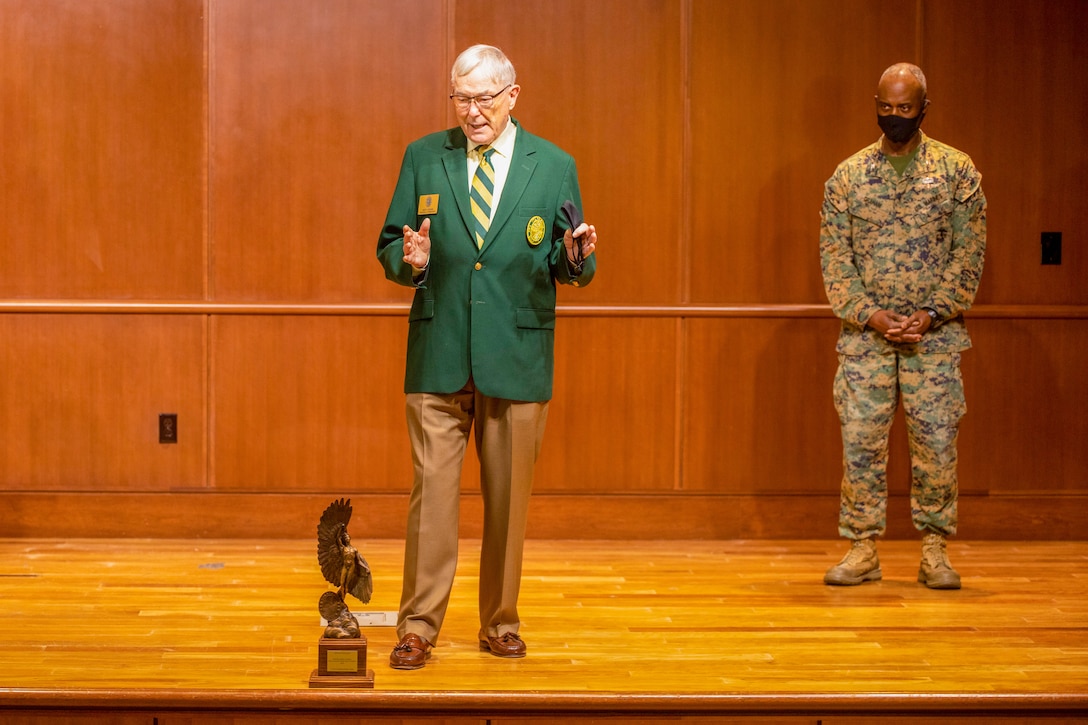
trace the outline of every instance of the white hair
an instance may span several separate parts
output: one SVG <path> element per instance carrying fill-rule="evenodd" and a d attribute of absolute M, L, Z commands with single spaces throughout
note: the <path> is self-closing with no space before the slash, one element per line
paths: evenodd
<path fill-rule="evenodd" d="M 503 52 L 498 48 L 488 45 L 479 44 L 470 47 L 462 52 L 454 62 L 451 74 L 451 85 L 455 84 L 456 80 L 478 69 L 482 69 L 492 81 L 502 86 L 514 85 L 516 81 L 516 73 L 513 65 Z"/>

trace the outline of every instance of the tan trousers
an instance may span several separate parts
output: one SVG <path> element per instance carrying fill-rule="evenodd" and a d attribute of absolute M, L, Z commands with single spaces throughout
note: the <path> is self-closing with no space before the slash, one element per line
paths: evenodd
<path fill-rule="evenodd" d="M 397 630 L 398 638 L 412 632 L 436 645 L 450 597 L 457 561 L 460 483 L 463 460 L 470 432 L 475 426 L 475 441 L 480 464 L 484 518 L 479 577 L 480 639 L 518 631 L 520 624 L 517 608 L 527 516 L 535 463 L 540 449 L 547 416 L 548 403 L 528 403 L 491 398 L 477 392 L 471 380 L 464 389 L 451 395 L 407 394 L 406 409 L 414 472 L 407 527 L 402 594 Z"/>

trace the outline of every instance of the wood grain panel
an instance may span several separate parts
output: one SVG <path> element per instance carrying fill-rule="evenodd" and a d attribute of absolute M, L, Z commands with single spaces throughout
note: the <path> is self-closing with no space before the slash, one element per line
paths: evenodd
<path fill-rule="evenodd" d="M 562 289 L 563 300 L 576 296 L 579 304 L 602 301 L 619 302 L 675 303 L 679 298 L 683 196 L 684 82 L 682 3 L 678 0 L 521 0 L 515 3 L 499 3 L 488 0 L 457 0 L 454 36 L 455 53 L 482 41 L 502 48 L 515 65 L 522 91 L 514 114 L 527 130 L 559 145 L 576 158 L 586 218 L 596 226 L 601 241 L 597 252 L 600 272 L 592 285 L 574 294 Z"/>
<path fill-rule="evenodd" d="M 1047 491 L 1088 491 L 1088 418 L 1088 381 L 1084 374 L 1083 362 L 1088 356 L 1088 320 L 972 320 L 968 323 L 975 347 L 962 356 L 968 409 L 961 431 L 959 445 L 961 485 L 991 493 L 1035 495 Z"/>
<path fill-rule="evenodd" d="M 204 484 L 205 438 L 205 410 L 204 321 L 198 316 L 0 315 L 0 432 L 0 488 L 5 490 L 154 491 L 199 487 Z M 178 414 L 178 444 L 158 443 L 158 415 L 171 412 Z"/>
<path fill-rule="evenodd" d="M 281 493 L 273 491 L 219 492 L 210 491 L 152 492 L 0 491 L 0 531 L 4 537 L 36 537 L 44 533 L 63 538 L 235 538 L 312 536 L 319 515 L 333 498 L 350 496 L 355 512 L 353 517 L 368 538 L 404 539 L 408 504 L 408 484 L 399 492 L 370 492 L 353 489 L 306 493 Z M 822 493 L 769 494 L 564 492 L 560 493 L 534 492 L 527 534 L 532 539 L 707 540 L 736 539 L 830 538 L 837 536 L 838 489 Z M 1030 495 L 961 495 L 959 538 L 965 540 L 1085 540 L 1088 529 L 1088 508 L 1083 491 L 1066 494 L 1037 493 Z M 894 491 L 890 496 L 887 539 L 919 539 L 910 521 L 908 498 Z M 460 537 L 480 538 L 483 502 L 478 493 L 464 493 L 461 500 Z"/>
<path fill-rule="evenodd" d="M 97 298 L 194 299 L 203 295 L 203 174 L 204 166 L 203 25 L 201 0 L 99 0 L 87 3 L 64 0 L 11 0 L 0 4 L 0 123 L 5 141 L 0 145 L 0 217 L 4 222 L 0 254 L 0 296 L 47 298 Z"/>
<path fill-rule="evenodd" d="M 4 713 L 5 725 L 95 725 L 107 720 L 113 725 L 146 725 L 152 716 L 144 713 L 118 712 L 112 712 L 107 715 L 100 712 L 72 710 L 65 710 L 60 713 L 55 712 L 19 713 Z"/>
<path fill-rule="evenodd" d="M 411 465 L 405 425 L 403 379 L 407 317 L 342 317 L 224 316 L 213 323 L 213 483 L 218 490 L 349 492 L 363 490 L 408 490 L 411 482 Z"/>
<path fill-rule="evenodd" d="M 406 143 L 455 123 L 446 94 L 451 58 L 471 42 L 493 42 L 511 54 L 524 89 L 516 114 L 528 129 L 571 151 L 578 160 L 587 214 L 601 230 L 600 273 L 592 287 L 560 290 L 561 302 L 581 309 L 561 318 L 557 333 L 556 390 L 538 473 L 530 531 L 538 538 L 833 536 L 842 449 L 831 399 L 836 321 L 806 312 L 715 316 L 714 304 L 823 304 L 816 239 L 822 184 L 838 162 L 878 136 L 871 99 L 880 70 L 896 60 L 920 60 L 929 77 L 934 104 L 925 129 L 976 158 L 990 202 L 990 247 L 979 302 L 1006 305 L 969 322 L 977 346 L 963 357 L 969 409 L 960 437 L 961 535 L 973 537 L 1082 538 L 1088 488 L 1084 315 L 1074 306 L 1088 303 L 1083 199 L 1088 197 L 1084 13 L 1080 0 L 993 2 L 730 0 L 521 0 L 408 0 L 398 3 L 291 0 L 8 0 L 0 3 L 0 166 L 0 297 L 56 301 L 56 306 L 0 313 L 0 532 L 27 537 L 52 526 L 83 536 L 240 535 L 313 529 L 311 509 L 336 494 L 360 497 L 382 531 L 401 537 L 411 473 L 403 413 L 404 304 L 412 292 L 385 281 L 373 248 Z M 901 416 L 893 430 L 889 534 L 913 538 L 906 506 L 909 466 Z M 479 534 L 478 465 L 471 451 L 465 464 L 463 534 Z M 1039 232 L 1063 231 L 1063 265 L 1039 266 Z M 158 445 L 155 420 L 161 411 L 180 414 L 180 445 Z M 254 308 L 155 308 L 154 300 L 254 303 Z M 390 304 L 389 309 L 306 311 L 306 302 Z M 133 300 L 139 310 L 78 309 L 79 300 Z M 645 315 L 607 309 L 607 303 L 646 307 Z M 699 313 L 655 305 L 707 304 Z"/>
<path fill-rule="evenodd" d="M 112 536 L 135 538 L 194 538 L 311 537 L 323 511 L 331 501 L 343 497 L 351 498 L 353 508 L 353 525 L 358 525 L 360 537 L 384 537 L 403 540 L 407 521 L 408 489 L 407 485 L 402 493 L 363 493 L 351 488 L 305 494 L 270 491 L 218 492 L 209 489 L 165 492 L 49 491 L 24 491 L 0 492 L 0 534 L 4 537 L 37 537 L 48 531 L 53 536 L 75 538 L 98 538 Z M 472 536 L 470 528 L 463 536 Z"/>
<path fill-rule="evenodd" d="M 813 320 L 773 320 L 727 319 L 687 321 L 683 429 L 684 490 L 698 491 L 780 493 L 787 492 L 838 492 L 842 458 L 838 419 L 832 402 L 832 381 L 838 363 L 834 347 L 840 323 L 833 318 Z"/>
<path fill-rule="evenodd" d="M 421 0 L 381 3 L 334 0 L 223 0 L 212 3 L 209 93 L 211 108 L 211 224 L 214 254 L 214 298 L 230 300 L 402 300 L 407 292 L 386 282 L 374 254 L 406 143 L 446 125 L 448 69 L 445 53 L 446 3 Z"/>
<path fill-rule="evenodd" d="M 412 479 L 404 416 L 403 373 L 406 321 L 402 318 L 301 318 L 228 316 L 215 321 L 215 483 L 220 490 L 405 490 Z M 633 491 L 666 490 L 673 488 L 676 411 L 674 323 L 668 320 L 563 320 L 557 333 L 556 386 L 537 475 L 537 490 Z M 465 491 L 478 491 L 478 462 L 470 445 L 463 474 Z M 597 351 L 591 357 L 585 353 L 590 340 Z"/>
<path fill-rule="evenodd" d="M 818 216 L 825 182 L 840 161 L 879 136 L 872 99 L 880 73 L 891 63 L 912 58 L 914 46 L 915 0 L 875 3 L 863 1 L 805 3 L 792 0 L 694 0 L 691 31 L 691 234 L 686 256 L 692 264 L 689 302 L 825 302 L 818 257 Z"/>
<path fill-rule="evenodd" d="M 669 319 L 622 318 L 561 318 L 557 326 L 555 383 L 543 448 L 534 484 L 536 491 L 571 491 L 629 493 L 644 491 L 670 491 L 676 486 L 677 382 L 677 323 Z"/>
<path fill-rule="evenodd" d="M 1080 0 L 1057 0 L 1041 4 L 1017 3 L 995 5 L 981 0 L 924 3 L 925 69 L 933 101 L 925 126 L 936 137 L 970 154 L 983 175 L 983 187 L 988 199 L 988 245 L 986 267 L 978 297 L 980 303 L 1084 304 L 1088 299 L 1088 259 L 1084 201 L 1088 196 L 1088 129 L 1088 85 L 1083 81 L 1088 55 L 1082 31 L 1088 18 L 1088 7 Z M 1040 233 L 1046 231 L 1062 231 L 1064 251 L 1061 266 L 1041 266 Z M 981 109 L 1021 109 L 1016 112 L 988 112 Z M 978 43 L 962 41 L 967 35 L 979 39 Z"/>

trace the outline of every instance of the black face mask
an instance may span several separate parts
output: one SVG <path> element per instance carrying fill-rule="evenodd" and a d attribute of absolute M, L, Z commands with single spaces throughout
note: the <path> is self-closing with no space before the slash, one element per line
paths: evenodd
<path fill-rule="evenodd" d="M 907 142 L 918 130 L 925 115 L 924 111 L 914 118 L 907 118 L 895 115 L 877 116 L 878 124 L 888 140 L 897 145 Z"/>

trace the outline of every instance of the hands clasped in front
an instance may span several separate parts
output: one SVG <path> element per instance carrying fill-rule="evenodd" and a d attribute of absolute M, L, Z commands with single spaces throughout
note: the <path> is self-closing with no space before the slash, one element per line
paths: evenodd
<path fill-rule="evenodd" d="M 881 310 L 876 313 L 868 320 L 867 325 L 875 329 L 882 334 L 885 339 L 894 343 L 905 343 L 909 344 L 919 342 L 932 325 L 932 319 L 929 313 L 924 310 L 918 310 L 909 316 L 888 310 Z"/>

